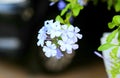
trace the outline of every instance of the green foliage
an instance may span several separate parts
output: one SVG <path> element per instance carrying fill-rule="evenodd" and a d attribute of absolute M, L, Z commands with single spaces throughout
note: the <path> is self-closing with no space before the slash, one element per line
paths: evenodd
<path fill-rule="evenodd" d="M 111 43 L 109 42 L 113 42 L 112 41 L 115 37 L 118 31 L 118 29 L 114 30 L 111 34 L 109 34 L 106 40 L 106 42 Z"/>
<path fill-rule="evenodd" d="M 103 44 L 98 47 L 98 51 L 103 51 L 109 49 L 109 48 L 118 46 L 120 45 L 116 45 L 111 43 L 112 41 L 115 37 L 117 35 L 118 29 L 115 30 L 107 36 L 106 41 L 107 42 Z"/>
<path fill-rule="evenodd" d="M 108 24 L 108 28 L 112 29 L 116 26 L 115 23 L 111 22 L 109 23 Z"/>
<path fill-rule="evenodd" d="M 112 29 L 116 26 L 120 26 L 120 15 L 115 15 L 112 20 L 112 22 L 109 22 L 108 25 L 109 28 Z"/>
<path fill-rule="evenodd" d="M 115 44 L 107 43 L 104 44 L 99 47 L 98 46 L 98 51 L 103 51 L 115 46 L 117 46 Z"/>
<path fill-rule="evenodd" d="M 120 44 L 120 15 L 115 15 L 112 20 L 112 22 L 109 22 L 108 25 L 109 28 L 112 29 L 116 27 L 115 31 L 114 29 L 113 32 L 110 34 L 109 34 L 106 40 L 106 43 L 99 46 L 98 49 L 99 51 L 103 51 L 111 48 L 113 50 L 110 52 L 110 56 L 112 60 L 111 64 L 112 63 L 111 69 L 109 71 L 110 76 L 111 74 L 111 78 L 116 78 L 118 73 L 119 74 L 120 74 L 120 70 L 119 72 L 120 66 L 120 61 L 117 55 L 119 51 L 120 46 L 119 42 Z M 113 39 L 117 39 L 116 38 L 118 39 L 118 44 L 116 44 L 116 45 L 111 43 Z"/>
<path fill-rule="evenodd" d="M 108 10 L 111 10 L 112 5 L 117 13 L 118 12 L 120 11 L 120 0 L 106 0 L 108 5 L 107 9 L 108 7 Z"/>
<path fill-rule="evenodd" d="M 120 10 L 120 0 L 116 0 L 116 4 L 114 6 L 116 12 L 119 12 Z"/>
<path fill-rule="evenodd" d="M 70 3 L 66 5 L 66 6 L 62 11 L 60 15 L 62 16 L 68 11 L 70 7 Z"/>
<path fill-rule="evenodd" d="M 79 15 L 81 9 L 82 11 L 83 7 L 83 6 L 80 5 L 77 0 L 64 0 L 68 2 L 65 8 L 61 11 L 60 15 L 57 16 L 56 19 L 57 20 L 64 24 L 66 24 L 70 25 L 70 17 L 73 17 L 71 16 L 75 17 Z M 65 19 L 62 19 L 62 17 L 65 17 Z"/>
<path fill-rule="evenodd" d="M 118 28 L 118 40 L 120 43 L 120 28 Z"/>
<path fill-rule="evenodd" d="M 113 21 L 111 21 L 115 24 L 117 25 L 115 26 L 119 26 L 120 24 L 120 15 L 116 15 L 113 17 Z"/>
<path fill-rule="evenodd" d="M 110 53 L 111 58 L 115 60 L 117 60 L 117 52 L 119 47 L 115 47 L 115 49 L 114 47 Z"/>
<path fill-rule="evenodd" d="M 110 53 L 110 58 L 112 59 L 112 63 L 111 70 L 109 70 L 110 75 L 111 73 L 112 78 L 116 78 L 119 73 L 120 75 L 120 70 L 119 72 L 120 66 L 120 60 L 117 55 L 119 51 L 118 52 L 119 47 L 115 47 L 115 49 L 114 47 Z"/>
<path fill-rule="evenodd" d="M 65 23 L 69 25 L 70 25 L 70 19 L 72 15 L 71 12 L 68 12 L 66 15 Z"/>
<path fill-rule="evenodd" d="M 64 21 L 60 15 L 58 15 L 55 20 L 58 21 L 60 21 L 60 23 L 64 23 Z"/>
<path fill-rule="evenodd" d="M 73 13 L 73 17 L 74 15 L 75 17 L 79 15 L 80 10 L 84 9 L 82 8 L 84 7 L 79 5 L 81 4 L 75 4 L 71 6 L 72 8 L 71 9 Z"/>
<path fill-rule="evenodd" d="M 80 5 L 77 1 L 78 0 L 65 0 L 69 2 L 66 6 L 62 11 L 60 15 L 63 16 L 66 12 L 70 10 L 71 12 L 72 10 L 73 16 L 75 16 L 75 17 L 79 15 L 80 10 L 84 9 L 82 8 L 84 7 Z"/>

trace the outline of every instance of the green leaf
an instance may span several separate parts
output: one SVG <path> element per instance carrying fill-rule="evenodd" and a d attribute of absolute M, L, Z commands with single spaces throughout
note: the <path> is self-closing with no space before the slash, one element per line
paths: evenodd
<path fill-rule="evenodd" d="M 66 14 L 66 16 L 65 23 L 69 25 L 70 25 L 70 19 L 72 15 L 71 16 L 71 12 L 70 12 Z"/>
<path fill-rule="evenodd" d="M 64 23 L 64 21 L 60 15 L 58 15 L 55 20 L 58 21 L 60 21 L 60 23 Z"/>
<path fill-rule="evenodd" d="M 114 38 L 115 38 L 116 34 L 118 31 L 118 29 L 115 30 L 111 33 L 109 34 L 106 40 L 109 44 Z"/>
<path fill-rule="evenodd" d="M 117 58 L 118 48 L 120 47 L 116 47 L 112 49 L 112 52 L 110 52 L 111 59 L 112 57 L 115 61 Z"/>
<path fill-rule="evenodd" d="M 75 4 L 77 5 L 72 6 L 72 11 L 74 16 L 78 16 L 81 9 L 82 11 L 83 7 L 83 6 L 78 5 L 80 4 Z"/>
<path fill-rule="evenodd" d="M 116 45 L 110 43 L 106 43 L 98 47 L 98 51 L 101 51 L 106 50 Z"/>
<path fill-rule="evenodd" d="M 116 12 L 119 12 L 120 10 L 120 0 L 117 0 L 117 1 L 114 7 Z"/>
<path fill-rule="evenodd" d="M 118 26 L 119 24 L 120 26 L 120 15 L 115 15 L 113 18 L 112 22 Z"/>
<path fill-rule="evenodd" d="M 120 28 L 118 31 L 118 40 L 120 43 Z"/>
<path fill-rule="evenodd" d="M 109 22 L 108 25 L 109 28 L 112 29 L 116 26 L 120 26 L 120 15 L 115 15 L 112 20 L 112 22 Z"/>
<path fill-rule="evenodd" d="M 67 4 L 65 8 L 62 10 L 60 15 L 62 16 L 67 12 L 70 7 L 70 3 L 68 4 Z"/>
<path fill-rule="evenodd" d="M 115 27 L 115 24 L 111 22 L 109 24 L 108 22 L 108 26 L 111 30 L 112 29 Z"/>

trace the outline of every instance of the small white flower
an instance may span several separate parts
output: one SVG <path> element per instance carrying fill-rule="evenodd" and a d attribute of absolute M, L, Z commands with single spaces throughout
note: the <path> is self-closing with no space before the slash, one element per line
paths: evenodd
<path fill-rule="evenodd" d="M 49 20 L 45 21 L 45 26 L 47 29 L 47 34 L 50 35 L 51 40 L 52 39 L 55 37 L 59 37 L 60 36 L 62 32 L 61 31 L 61 26 L 60 22 L 56 21 L 57 22 L 53 22 L 53 20 L 47 21 Z"/>
<path fill-rule="evenodd" d="M 46 33 L 46 29 L 47 28 L 43 27 L 39 30 L 38 34 L 39 33 L 37 38 L 40 40 L 37 42 L 38 47 L 39 46 L 41 45 L 42 47 L 44 44 L 44 39 L 45 41 L 47 37 Z"/>
<path fill-rule="evenodd" d="M 43 47 L 43 52 L 44 50 L 45 54 L 47 57 L 51 57 L 56 56 L 57 53 L 56 46 L 54 43 L 53 45 L 51 41 L 46 41 L 46 46 Z"/>
<path fill-rule="evenodd" d="M 49 26 L 53 24 L 53 20 L 46 20 L 44 23 L 44 27 L 45 25 L 48 29 L 49 27 Z"/>
<path fill-rule="evenodd" d="M 72 31 L 72 27 L 68 28 L 68 26 L 66 25 L 62 25 L 62 30 L 63 28 L 61 37 L 63 41 L 67 41 L 65 40 L 70 39 L 68 38 L 74 35 L 71 31 Z M 70 30 L 70 28 L 71 28 L 71 29 Z"/>
<path fill-rule="evenodd" d="M 47 34 L 49 34 L 51 38 L 58 37 L 61 35 L 62 31 L 61 32 L 61 27 L 60 22 L 57 21 L 55 22 L 51 25 L 50 24 L 51 28 L 51 29 L 48 30 Z"/>
<path fill-rule="evenodd" d="M 65 41 L 59 40 L 58 43 L 60 46 L 61 51 L 65 51 L 69 54 L 73 53 L 72 52 L 72 50 L 74 50 L 78 49 L 79 46 L 78 45 L 73 43 L 69 38 L 67 41 Z"/>
<path fill-rule="evenodd" d="M 74 34 L 74 28 L 71 24 L 68 28 L 68 33 L 67 34 L 69 38 L 73 38 Z"/>
<path fill-rule="evenodd" d="M 63 25 L 62 27 L 63 29 L 62 36 L 61 36 L 63 41 L 66 41 L 67 39 L 71 39 L 71 41 L 75 42 L 79 41 L 77 40 L 82 38 L 82 34 L 77 33 L 81 30 L 77 27 L 73 27 L 71 24 L 69 27 L 67 25 Z"/>
<path fill-rule="evenodd" d="M 81 30 L 77 27 L 75 27 L 74 32 L 73 31 L 74 35 L 73 38 L 72 38 L 75 43 L 76 41 L 77 43 L 78 39 L 82 39 L 82 34 L 77 33 Z"/>

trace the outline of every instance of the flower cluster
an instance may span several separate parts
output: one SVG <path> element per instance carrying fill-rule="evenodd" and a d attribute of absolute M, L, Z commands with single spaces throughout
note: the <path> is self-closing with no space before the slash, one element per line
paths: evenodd
<path fill-rule="evenodd" d="M 74 50 L 78 49 L 79 45 L 78 47 L 78 44 L 76 44 L 77 40 L 82 38 L 82 34 L 77 33 L 81 30 L 77 27 L 72 26 L 74 25 L 67 26 L 69 25 L 61 25 L 59 21 L 55 21 L 55 22 L 52 20 L 47 20 L 46 22 L 45 20 L 44 26 L 39 30 L 38 39 L 39 39 L 37 43 L 37 45 L 43 47 L 43 52 L 45 52 L 45 55 L 48 57 L 57 57 L 55 58 L 60 59 L 63 55 L 64 57 L 63 53 L 66 52 L 69 54 L 73 53 L 72 52 L 72 50 Z"/>

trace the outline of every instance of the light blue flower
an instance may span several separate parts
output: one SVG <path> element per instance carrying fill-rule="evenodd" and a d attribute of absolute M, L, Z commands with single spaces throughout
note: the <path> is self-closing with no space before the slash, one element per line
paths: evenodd
<path fill-rule="evenodd" d="M 47 34 L 51 36 L 49 37 L 53 39 L 55 37 L 59 37 L 60 36 L 62 32 L 61 29 L 61 25 L 59 21 L 52 22 L 54 21 L 52 20 L 49 20 L 45 21 L 45 26 L 47 29 Z"/>
<path fill-rule="evenodd" d="M 36 37 L 40 40 L 37 42 L 38 47 L 39 46 L 41 45 L 42 47 L 44 45 L 44 41 L 45 41 L 47 37 L 46 33 L 46 29 L 47 28 L 43 27 L 39 30 L 38 35 L 38 37 Z"/>
<path fill-rule="evenodd" d="M 73 27 L 72 25 L 68 26 L 67 25 L 63 25 L 62 28 L 63 29 L 62 34 L 61 36 L 63 41 L 66 41 L 68 39 L 72 39 L 70 40 L 74 42 L 74 43 L 78 41 L 78 39 L 81 39 L 82 38 L 82 34 L 77 33 L 81 30 L 77 27 Z"/>
<path fill-rule="evenodd" d="M 53 45 L 51 41 L 46 41 L 46 46 L 43 47 L 43 52 L 45 52 L 45 56 L 48 57 L 52 57 L 56 56 L 57 53 L 56 46 L 54 43 Z"/>
<path fill-rule="evenodd" d="M 67 26 L 69 25 L 61 25 L 59 21 L 55 21 L 55 22 L 52 20 L 48 20 L 44 22 L 44 26 L 39 30 L 38 35 L 38 40 L 37 44 L 38 46 L 42 46 L 43 48 L 43 52 L 44 52 L 46 57 L 56 57 L 58 59 L 62 58 L 64 56 L 63 53 L 64 52 L 68 52 L 66 53 L 71 54 L 73 50 L 75 50 L 79 48 L 78 44 L 76 44 L 77 40 L 82 38 L 82 34 L 77 33 L 81 31 L 80 30 L 78 27 L 74 27 L 73 25 Z"/>
<path fill-rule="evenodd" d="M 63 41 L 67 41 L 66 40 L 73 37 L 74 35 L 73 30 L 74 32 L 74 28 L 71 24 L 71 26 L 63 25 L 62 26 L 63 31 L 62 29 L 62 35 L 61 36 Z"/>
<path fill-rule="evenodd" d="M 53 24 L 53 20 L 46 20 L 44 23 L 44 25 L 47 29 L 48 31 L 50 29 Z"/>
<path fill-rule="evenodd" d="M 57 5 L 59 10 L 60 10 L 64 9 L 66 5 L 65 1 L 61 0 L 59 0 L 58 5 Z"/>
<path fill-rule="evenodd" d="M 74 50 L 78 49 L 79 45 L 78 47 L 78 44 L 75 44 L 69 39 L 66 41 L 59 40 L 58 43 L 60 46 L 61 51 L 65 51 L 69 54 L 73 53 L 72 52 L 72 50 Z"/>
<path fill-rule="evenodd" d="M 79 31 L 80 33 L 80 29 L 77 27 L 75 27 L 74 29 L 74 33 L 73 31 L 74 35 L 73 38 L 72 38 L 75 43 L 76 41 L 77 43 L 78 39 L 82 39 L 83 35 L 78 33 Z"/>
<path fill-rule="evenodd" d="M 59 59 L 63 57 L 64 56 L 59 48 L 55 49 L 57 50 L 56 58 Z"/>
<path fill-rule="evenodd" d="M 60 36 L 62 32 L 60 22 L 56 21 L 57 22 L 51 23 L 53 24 L 48 26 L 51 28 L 48 29 L 47 34 L 48 34 L 51 36 L 49 37 L 53 39 L 55 37 L 59 37 Z"/>

